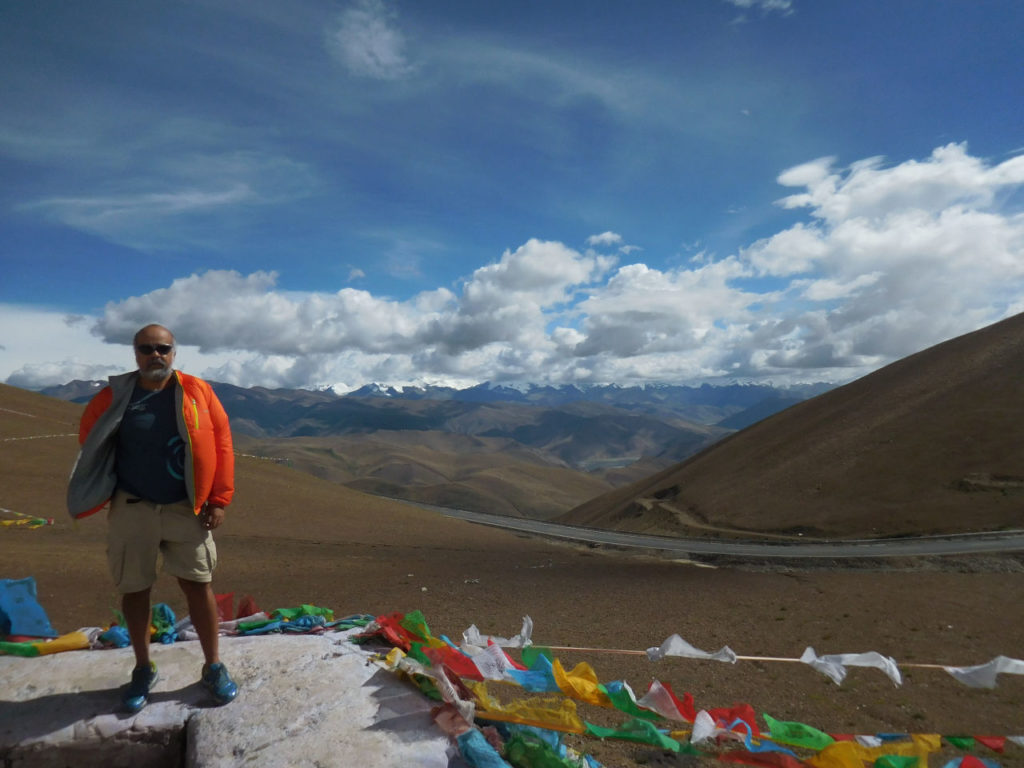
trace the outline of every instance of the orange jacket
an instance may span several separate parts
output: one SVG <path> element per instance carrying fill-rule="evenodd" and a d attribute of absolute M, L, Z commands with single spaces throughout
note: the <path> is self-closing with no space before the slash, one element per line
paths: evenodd
<path fill-rule="evenodd" d="M 225 507 L 231 502 L 234 491 L 234 453 L 228 418 L 212 387 L 202 379 L 174 370 L 178 385 L 175 390 L 178 430 L 185 444 L 185 484 L 195 513 L 199 514 L 206 505 Z M 113 495 L 117 483 L 115 460 L 117 433 L 137 378 L 137 372 L 110 377 L 110 383 L 90 400 L 81 419 L 79 437 L 81 448 L 70 478 L 67 497 L 69 512 L 76 519 L 100 510 Z"/>

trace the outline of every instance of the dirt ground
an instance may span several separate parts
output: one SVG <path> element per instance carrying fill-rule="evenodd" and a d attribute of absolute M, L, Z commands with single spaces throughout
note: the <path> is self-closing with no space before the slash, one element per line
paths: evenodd
<path fill-rule="evenodd" d="M 678 695 L 691 692 L 699 709 L 750 703 L 759 714 L 803 722 L 830 733 L 918 733 L 1014 735 L 1024 733 L 1024 677 L 1004 675 L 995 690 L 968 689 L 940 669 L 904 668 L 904 686 L 897 688 L 878 670 L 852 668 L 841 687 L 802 664 L 760 661 L 720 662 L 670 659 L 652 663 L 644 655 L 611 651 L 643 651 L 677 632 L 696 647 L 711 651 L 728 644 L 738 655 L 795 658 L 810 644 L 819 654 L 876 651 L 908 664 L 976 665 L 999 655 L 1020 657 L 1024 642 L 1024 575 L 1013 561 L 1003 564 L 1004 571 L 966 572 L 968 564 L 902 564 L 907 570 L 765 570 L 749 567 L 710 568 L 640 556 L 555 544 L 454 521 L 434 519 L 443 536 L 409 536 L 382 526 L 374 539 L 340 541 L 321 528 L 315 538 L 260 535 L 240 514 L 218 536 L 220 563 L 215 590 L 250 595 L 265 609 L 311 603 L 332 608 L 336 614 L 423 611 L 434 634 L 456 637 L 473 623 L 483 632 L 508 636 L 517 633 L 526 614 L 534 620 L 534 644 L 560 647 L 555 654 L 568 669 L 582 660 L 592 665 L 601 681 L 625 680 L 641 696 L 653 678 L 670 684 Z M 59 519 L 54 527 L 5 532 L 3 577 L 36 576 L 40 600 L 58 631 L 108 623 L 116 598 L 108 584 L 103 555 L 103 519 L 89 519 L 74 526 Z M 641 745 L 573 737 L 570 742 L 608 765 L 636 765 L 657 751 Z M 185 607 L 175 585 L 164 575 L 157 586 L 154 599 L 167 602 L 180 616 Z M 580 705 L 583 719 L 609 727 L 625 720 L 621 713 Z M 1021 748 L 1010 745 L 1000 763 L 1022 765 Z M 413 529 L 432 524 L 416 511 Z"/>

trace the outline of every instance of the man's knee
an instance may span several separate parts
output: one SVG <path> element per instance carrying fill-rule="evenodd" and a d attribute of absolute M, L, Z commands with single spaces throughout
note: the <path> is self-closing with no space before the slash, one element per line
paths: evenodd
<path fill-rule="evenodd" d="M 177 577 L 178 583 L 183 592 L 187 595 L 203 595 L 207 593 L 212 594 L 212 584 L 208 581 L 198 581 L 186 579 L 181 577 Z"/>

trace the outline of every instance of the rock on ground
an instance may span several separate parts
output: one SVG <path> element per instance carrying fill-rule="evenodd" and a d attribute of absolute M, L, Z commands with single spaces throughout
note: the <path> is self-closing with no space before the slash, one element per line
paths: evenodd
<path fill-rule="evenodd" d="M 349 632 L 297 636 L 221 637 L 221 656 L 240 688 L 238 699 L 224 707 L 211 706 L 198 680 L 203 658 L 197 641 L 153 646 L 152 656 L 161 674 L 148 706 L 134 716 L 117 713 L 120 687 L 127 681 L 134 662 L 130 649 L 67 652 L 35 658 L 0 656 L 0 764 L 7 768 L 49 768 L 53 766 L 133 766 L 227 768 L 231 766 L 308 766 L 359 765 L 367 768 L 403 765 L 447 767 L 446 740 L 429 718 L 429 702 L 419 693 L 379 667 L 365 650 L 350 643 Z"/>

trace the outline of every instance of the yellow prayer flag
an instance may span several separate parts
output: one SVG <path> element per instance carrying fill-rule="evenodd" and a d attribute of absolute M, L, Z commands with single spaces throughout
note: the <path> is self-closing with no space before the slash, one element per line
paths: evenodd
<path fill-rule="evenodd" d="M 866 747 L 858 743 L 849 741 L 837 741 L 821 750 L 818 754 L 804 760 L 815 768 L 863 768 L 865 763 L 873 764 L 878 758 L 884 755 L 913 756 L 918 758 L 917 768 L 928 768 L 928 755 L 939 750 L 941 746 L 941 737 L 936 734 L 912 734 L 909 742 L 892 742 L 876 747 Z"/>
<path fill-rule="evenodd" d="M 577 713 L 575 702 L 569 699 L 551 696 L 516 700 L 506 703 L 502 703 L 490 695 L 485 682 L 466 681 L 467 685 L 478 699 L 476 712 L 478 717 L 503 722 L 509 722 L 560 731 L 581 734 L 585 732 L 585 728 Z"/>
<path fill-rule="evenodd" d="M 609 708 L 613 706 L 607 695 L 599 689 L 599 683 L 596 674 L 587 662 L 580 662 L 568 674 L 564 669 L 559 659 L 555 658 L 552 663 L 554 679 L 560 690 L 567 696 L 574 699 L 599 706 Z"/>
<path fill-rule="evenodd" d="M 40 642 L 35 644 L 39 651 L 39 655 L 47 655 L 65 651 L 89 649 L 90 645 L 88 636 L 84 633 L 80 631 L 75 631 L 62 635 L 48 642 Z"/>

